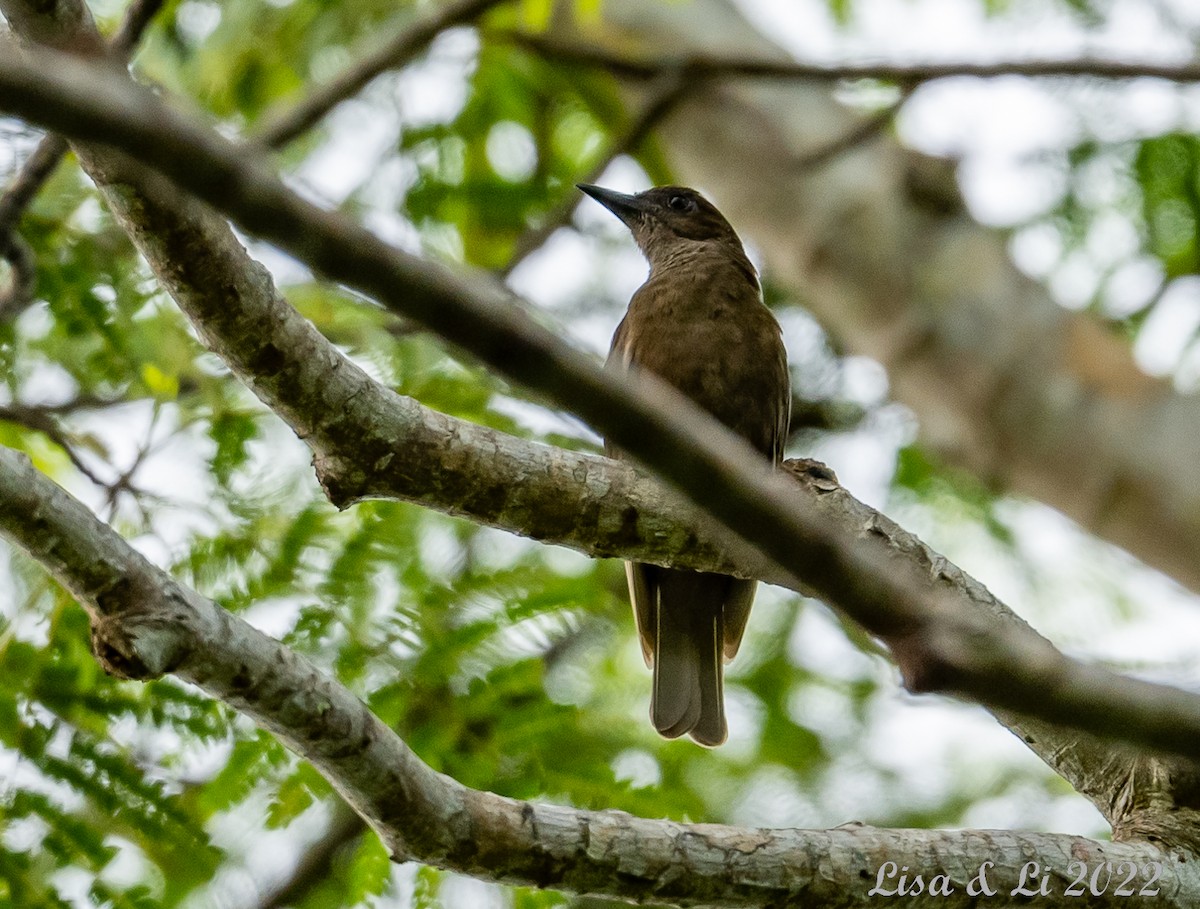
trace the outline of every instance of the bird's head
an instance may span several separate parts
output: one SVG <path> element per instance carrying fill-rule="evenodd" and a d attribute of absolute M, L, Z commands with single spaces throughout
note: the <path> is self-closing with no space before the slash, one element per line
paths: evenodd
<path fill-rule="evenodd" d="M 627 194 L 588 184 L 578 184 L 578 188 L 613 212 L 631 231 L 639 247 L 653 266 L 676 254 L 681 248 L 701 245 L 727 249 L 732 253 L 744 258 L 742 245 L 735 231 L 717 208 L 694 189 L 681 186 L 660 186 L 635 194 Z"/>

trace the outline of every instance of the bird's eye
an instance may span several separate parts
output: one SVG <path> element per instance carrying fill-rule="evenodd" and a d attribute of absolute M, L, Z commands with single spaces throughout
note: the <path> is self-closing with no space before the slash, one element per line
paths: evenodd
<path fill-rule="evenodd" d="M 684 196 L 677 195 L 669 197 L 668 206 L 673 210 L 680 212 L 687 212 L 693 210 L 695 206 L 694 201 Z"/>

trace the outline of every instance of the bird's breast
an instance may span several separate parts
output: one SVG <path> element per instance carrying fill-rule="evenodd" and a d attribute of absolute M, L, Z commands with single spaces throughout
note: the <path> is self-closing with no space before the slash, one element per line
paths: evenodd
<path fill-rule="evenodd" d="M 770 454 L 780 411 L 789 398 L 786 357 L 778 324 L 761 300 L 757 287 L 736 270 L 716 268 L 679 275 L 655 273 L 635 295 L 615 338 L 610 360 L 651 372 L 663 379 L 765 452 Z"/>

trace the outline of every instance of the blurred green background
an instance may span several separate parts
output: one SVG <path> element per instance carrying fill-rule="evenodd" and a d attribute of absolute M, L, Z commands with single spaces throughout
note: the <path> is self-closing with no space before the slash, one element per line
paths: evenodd
<path fill-rule="evenodd" d="M 872 644 L 820 605 L 779 590 L 761 589 L 743 652 L 728 672 L 731 742 L 717 752 L 656 738 L 645 719 L 649 681 L 634 639 L 621 568 L 401 504 L 371 501 L 339 514 L 321 496 L 302 445 L 203 348 L 69 158 L 20 222 L 38 262 L 37 302 L 0 326 L 0 443 L 24 451 L 176 577 L 290 644 L 350 686 L 432 766 L 469 785 L 511 796 L 681 819 L 772 825 L 1021 826 L 1103 836 L 1102 819 L 980 710 L 899 693 L 895 672 Z M 595 906 L 598 902 L 471 882 L 427 868 L 391 865 L 384 851 L 312 769 L 233 712 L 169 678 L 146 685 L 112 681 L 91 660 L 85 612 L 21 552 L 0 549 L 0 904 L 27 907 Z M 545 0 L 496 4 L 480 29 L 458 28 L 402 72 L 385 75 L 279 156 L 303 192 L 355 215 L 397 243 L 447 262 L 504 270 L 526 231 L 575 196 L 574 183 L 603 161 L 633 119 L 608 74 L 548 62 L 502 38 L 505 28 L 542 29 L 553 12 Z M 767 274 L 768 299 L 785 327 L 799 399 L 790 453 L 825 457 L 869 499 L 984 578 L 1068 648 L 1139 622 L 1134 593 L 1147 574 L 1043 509 L 1003 498 L 915 445 L 912 415 L 891 402 L 879 367 L 843 353 Z M 1200 261 L 1200 143 L 1166 119 L 1164 130 L 1080 130 L 1026 162 L 1032 173 L 1059 175 L 1040 203 L 1002 227 L 1040 255 L 1046 280 L 1075 265 L 1098 225 L 1116 218 L 1133 239 L 1124 257 L 1093 268 L 1072 305 L 1093 310 L 1115 334 L 1135 345 L 1176 282 L 1194 281 Z M 432 7 L 371 0 L 169 1 L 135 56 L 139 74 L 234 132 L 253 129 L 267 110 L 295 100 Z M 312 277 L 292 261 L 254 245 L 299 310 L 379 379 L 435 409 L 530 438 L 597 452 L 596 437 L 570 417 L 546 411 L 433 340 Z M 512 275 L 551 324 L 601 354 L 642 267 L 625 234 L 599 212 L 584 211 Z M 800 5 L 836 49 L 869 45 L 882 9 L 954 6 L 1001 46 L 1032 4 L 991 0 L 810 0 Z M 1112 36 L 1121 3 L 1047 0 L 1037 5 L 1069 36 Z M 652 139 L 625 150 L 610 173 L 651 184 L 670 181 L 669 155 Z M 19 123 L 0 119 L 0 178 L 11 179 L 38 138 Z M 1115 305 L 1112 284 L 1130 262 L 1150 269 L 1160 286 L 1137 305 Z M 1166 372 L 1194 383 L 1198 316 L 1189 333 L 1172 333 Z M 1083 591 L 1093 612 L 1088 627 L 1048 607 Z M 864 107 L 899 96 L 886 85 L 847 93 L 846 103 Z M 121 19 L 122 3 L 91 5 L 106 32 Z M 974 181 L 1019 179 L 983 161 Z M 601 15 L 601 3 L 579 0 L 578 16 Z M 1053 556 L 1031 539 L 1061 541 Z"/>

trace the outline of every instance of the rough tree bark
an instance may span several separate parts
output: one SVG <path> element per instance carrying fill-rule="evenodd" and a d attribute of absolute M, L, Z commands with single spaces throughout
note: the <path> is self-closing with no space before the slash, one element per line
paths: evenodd
<path fill-rule="evenodd" d="M 1197 698 L 1177 689 L 1146 684 L 1063 658 L 1047 642 L 991 621 L 927 585 L 922 564 L 888 564 L 850 528 L 834 528 L 741 440 L 660 382 L 620 380 L 534 322 L 495 284 L 457 274 L 389 247 L 358 224 L 316 208 L 286 188 L 267 161 L 198 127 L 116 74 L 43 49 L 44 67 L 0 59 L 3 104 L 36 122 L 104 144 L 78 147 L 80 156 L 157 272 L 212 346 L 223 353 L 238 374 L 312 445 L 323 477 L 335 476 L 326 461 L 341 464 L 341 487 L 377 472 L 411 491 L 422 454 L 451 463 L 459 452 L 454 433 L 403 436 L 399 427 L 422 430 L 420 407 L 370 380 L 276 295 L 267 277 L 208 208 L 182 203 L 163 180 L 105 145 L 136 153 L 185 187 L 313 267 L 436 331 L 503 374 L 584 417 L 737 535 L 723 538 L 738 559 L 753 559 L 754 572 L 812 592 L 888 643 L 912 690 L 946 690 L 986 704 L 1191 758 L 1200 730 Z M 640 534 L 641 512 L 586 509 L 578 514 L 617 538 Z M 493 483 L 482 497 L 481 511 L 497 497 L 507 499 L 524 475 L 519 468 L 510 482 Z M 423 493 L 433 499 L 450 489 L 435 483 Z M 244 307 L 235 311 L 227 298 L 234 289 Z M 461 501 L 447 497 L 443 508 L 463 507 Z M 332 494 L 345 494 L 335 479 Z"/>
<path fill-rule="evenodd" d="M 894 397 L 915 410 L 922 440 L 945 457 L 999 488 L 1042 500 L 1192 589 L 1200 590 L 1200 464 L 1194 456 L 1194 427 L 1200 423 L 1200 396 L 1184 396 L 1138 370 L 1126 345 L 1108 334 L 1088 316 L 1065 311 L 1051 300 L 1046 288 L 1021 274 L 1010 261 L 1004 236 L 973 221 L 961 203 L 951 165 L 908 152 L 886 134 L 814 168 L 803 166 L 807 154 L 854 129 L 857 118 L 834 102 L 825 82 L 724 80 L 697 87 L 673 109 L 658 131 L 681 179 L 708 190 L 737 227 L 762 252 L 772 278 L 783 282 L 849 350 L 872 356 L 886 367 Z M 655 62 L 696 53 L 761 60 L 782 59 L 784 53 L 745 21 L 730 0 L 693 0 L 684 16 L 671 4 L 613 0 L 602 5 L 603 21 L 587 20 L 574 34 L 622 56 Z"/>
<path fill-rule="evenodd" d="M 1179 843 L 1190 808 L 1159 803 L 1152 813 L 1173 827 L 1114 831 L 1129 841 L 1105 843 L 1074 836 L 990 830 L 950 831 L 886 830 L 853 823 L 830 830 L 766 830 L 643 819 L 620 812 L 593 812 L 506 798 L 465 787 L 428 767 L 351 693 L 285 647 L 157 569 L 79 502 L 34 469 L 27 458 L 0 447 L 0 530 L 44 564 L 90 610 L 97 655 L 112 673 L 139 680 L 173 672 L 244 712 L 317 767 L 381 837 L 396 860 L 415 860 L 491 880 L 674 905 L 866 907 L 897 891 L 901 865 L 922 875 L 922 889 L 905 900 L 907 906 L 966 909 L 993 895 L 1001 899 L 1020 888 L 1062 899 L 1065 905 L 1095 907 L 1142 905 L 1187 909 L 1200 900 L 1200 867 Z M 1110 813 L 1134 775 L 1114 760 L 1090 766 L 1091 782 L 1111 792 L 1115 802 L 1101 807 Z M 1086 888 L 1092 872 L 1105 883 L 1094 896 Z M 950 584 L 964 585 L 963 575 L 945 565 Z M 1084 883 L 1077 896 L 1065 895 L 1080 872 Z M 1127 895 L 1111 884 L 1111 874 L 1129 883 Z M 1170 768 L 1160 764 L 1158 776 L 1170 776 Z M 983 869 L 987 890 L 977 879 Z"/>

